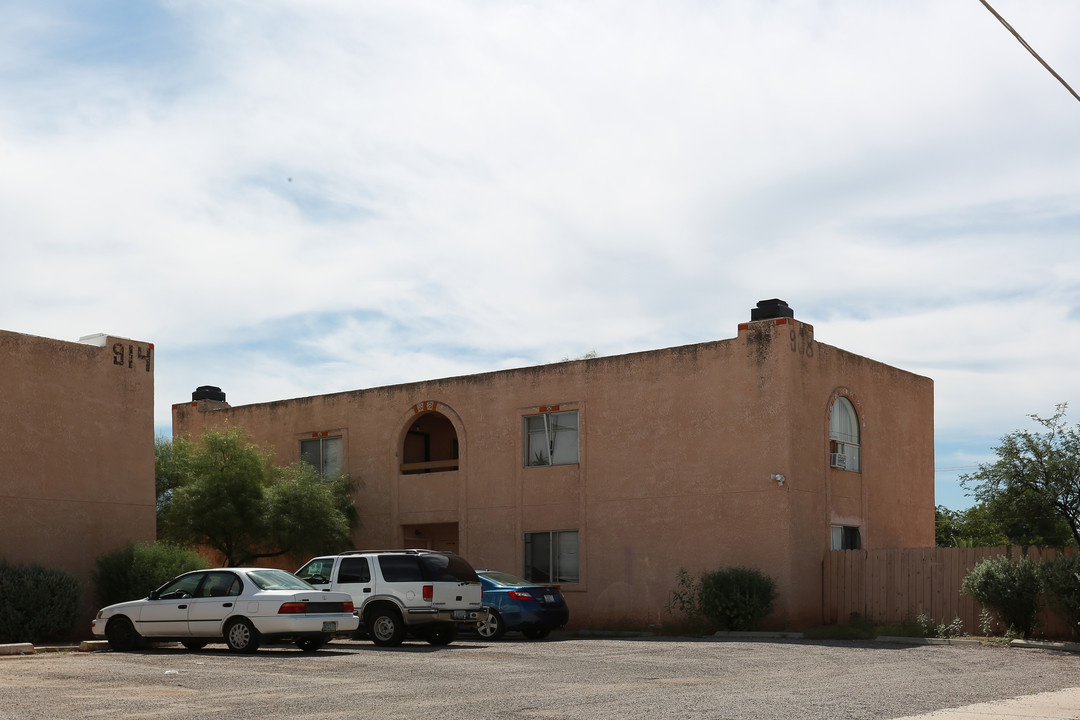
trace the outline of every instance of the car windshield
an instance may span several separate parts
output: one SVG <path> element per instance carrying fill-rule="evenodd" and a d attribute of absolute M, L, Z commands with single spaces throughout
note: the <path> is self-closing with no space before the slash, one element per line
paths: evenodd
<path fill-rule="evenodd" d="M 257 587 L 263 590 L 313 590 L 314 588 L 306 582 L 283 570 L 271 569 L 250 570 L 247 575 Z"/>
<path fill-rule="evenodd" d="M 506 573 L 493 571 L 491 572 L 485 572 L 481 573 L 483 577 L 498 585 L 509 586 L 525 586 L 533 584 L 522 578 Z"/>

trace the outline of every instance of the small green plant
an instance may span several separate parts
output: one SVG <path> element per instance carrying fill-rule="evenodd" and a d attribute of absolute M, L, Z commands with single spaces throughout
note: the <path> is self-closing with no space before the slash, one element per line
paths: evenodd
<path fill-rule="evenodd" d="M 181 573 L 207 567 L 206 563 L 197 552 L 165 542 L 160 542 L 152 544 L 144 543 L 127 545 L 97 557 L 93 578 L 95 589 L 95 601 L 99 607 L 146 597 L 150 592 Z"/>
<path fill-rule="evenodd" d="M 946 639 L 960 636 L 964 634 L 962 618 L 956 617 L 949 623 L 937 623 L 930 617 L 925 614 L 921 614 L 917 616 L 916 621 L 921 630 L 923 637 L 932 638 Z"/>
<path fill-rule="evenodd" d="M 980 629 L 984 637 L 992 637 L 995 623 L 993 614 L 986 608 L 982 608 L 980 612 L 979 623 Z"/>
<path fill-rule="evenodd" d="M 70 634 L 77 620 L 82 593 L 78 580 L 68 572 L 57 569 L 48 569 L 36 564 L 12 566 L 0 559 L 0 643 L 27 642 L 35 643 L 49 640 L 64 639 Z"/>
<path fill-rule="evenodd" d="M 1014 562 L 1004 555 L 979 562 L 961 583 L 961 591 L 974 597 L 980 604 L 991 609 L 1007 629 L 1024 638 L 1029 637 L 1035 628 L 1038 613 L 1041 607 L 1042 586 L 1040 564 L 1025 557 Z"/>
<path fill-rule="evenodd" d="M 717 624 L 721 630 L 739 631 L 752 629 L 770 613 L 777 594 L 775 581 L 769 576 L 755 568 L 729 567 L 712 572 L 703 573 L 700 582 L 699 606 L 701 614 L 707 619 Z"/>
<path fill-rule="evenodd" d="M 701 587 L 700 580 L 694 577 L 684 568 L 680 568 L 676 576 L 676 588 L 672 591 L 670 600 L 667 605 L 668 614 L 680 613 L 693 624 L 701 621 L 700 599 Z"/>

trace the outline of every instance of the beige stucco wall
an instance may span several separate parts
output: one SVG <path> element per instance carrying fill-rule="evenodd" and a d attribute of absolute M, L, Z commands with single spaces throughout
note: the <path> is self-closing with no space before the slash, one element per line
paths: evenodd
<path fill-rule="evenodd" d="M 75 343 L 0 331 L 0 556 L 12 564 L 34 564 L 71 571 L 83 584 L 85 622 L 77 629 L 80 636 L 89 635 L 89 614 L 95 610 L 90 582 L 96 556 L 132 541 L 155 541 L 153 393 L 153 344 L 101 335 L 97 344 Z"/>
<path fill-rule="evenodd" d="M 299 440 L 322 430 L 345 437 L 346 471 L 361 483 L 357 498 L 362 524 L 355 537 L 357 548 L 400 546 L 415 539 L 406 530 L 433 523 L 457 523 L 456 550 L 476 566 L 522 573 L 524 532 L 577 529 L 580 539 L 580 583 L 565 585 L 575 625 L 658 624 L 670 619 L 664 610 L 680 566 L 694 573 L 727 565 L 757 566 L 777 579 L 781 593 L 771 623 L 778 627 L 806 626 L 821 621 L 821 558 L 830 545 L 830 524 L 860 525 L 865 548 L 933 545 L 933 388 L 931 380 L 816 342 L 812 326 L 790 319 L 747 322 L 733 339 L 661 350 L 231 408 L 205 402 L 174 405 L 174 434 L 197 434 L 225 422 L 247 428 L 260 443 L 273 445 L 282 464 L 297 459 Z M 458 471 L 401 476 L 397 462 L 405 431 L 421 411 L 434 407 L 454 424 L 460 447 Z M 522 417 L 549 405 L 579 412 L 579 464 L 551 467 L 523 467 Z M 828 467 L 830 402 L 841 393 L 858 407 L 863 435 L 863 471 L 857 474 Z M 778 472 L 787 478 L 782 486 L 770 478 Z"/>

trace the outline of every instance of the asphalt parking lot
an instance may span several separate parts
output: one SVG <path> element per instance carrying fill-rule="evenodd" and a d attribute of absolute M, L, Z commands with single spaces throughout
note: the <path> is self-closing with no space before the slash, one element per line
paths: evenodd
<path fill-rule="evenodd" d="M 510 637 L 495 643 L 466 638 L 441 649 L 411 640 L 397 649 L 378 648 L 368 642 L 336 641 L 316 654 L 304 654 L 291 646 L 267 647 L 252 656 L 230 654 L 222 644 L 194 652 L 172 646 L 132 653 L 52 653 L 0 659 L 0 718 L 231 718 L 393 718 L 452 720 L 458 718 L 589 718 L 890 719 L 989 701 L 1080 686 L 1080 656 L 1047 650 L 978 646 L 915 646 L 874 643 L 662 638 L 594 639 L 567 637 L 531 642 Z"/>

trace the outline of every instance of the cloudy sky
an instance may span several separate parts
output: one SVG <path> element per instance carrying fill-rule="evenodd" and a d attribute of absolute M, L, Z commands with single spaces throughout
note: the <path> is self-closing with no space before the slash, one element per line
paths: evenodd
<path fill-rule="evenodd" d="M 692 0 L 636 1 L 350 0 L 4 0 L 0 13 L 0 329 L 67 340 L 102 332 L 156 343 L 156 426 L 168 433 L 171 407 L 200 385 L 219 385 L 235 405 L 543 363 L 595 350 L 603 356 L 731 337 L 758 299 L 783 297 L 822 341 L 935 379 L 938 502 L 957 509 L 969 504 L 954 477 L 990 458 L 997 439 L 1070 400 L 1080 420 L 1080 249 L 1080 105 L 977 0 Z M 994 6 L 1067 81 L 1080 88 L 1080 4 L 1072 0 L 994 0 Z"/>

